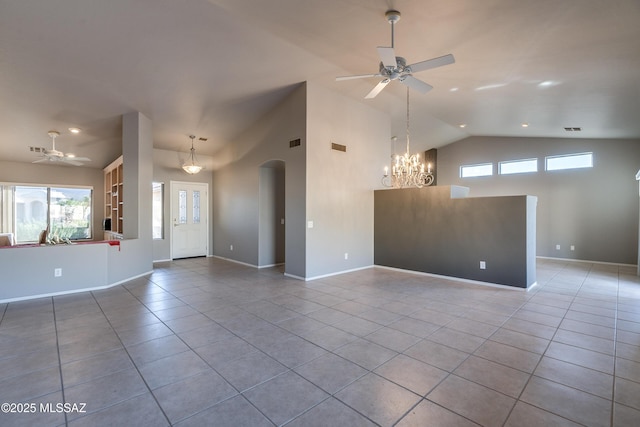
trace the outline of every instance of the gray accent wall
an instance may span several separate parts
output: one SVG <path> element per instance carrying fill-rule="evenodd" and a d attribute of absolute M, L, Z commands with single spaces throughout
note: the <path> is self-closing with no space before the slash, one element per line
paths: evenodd
<path fill-rule="evenodd" d="M 435 187 L 381 190 L 375 191 L 375 265 L 390 267 L 523 288 L 530 286 L 535 282 L 535 196 L 516 196 L 468 198 L 456 198 L 456 187 L 439 186 Z M 480 269 L 480 261 L 485 261 L 486 269 Z"/>
<path fill-rule="evenodd" d="M 438 149 L 438 176 L 440 185 L 462 185 L 470 188 L 470 196 L 496 196 L 526 194 L 538 196 L 537 223 L 537 256 L 628 264 L 635 265 L 638 260 L 638 235 L 639 219 L 638 189 L 635 175 L 640 164 L 640 140 L 612 140 L 565 138 L 470 137 Z M 594 152 L 594 168 L 544 172 L 544 156 L 577 153 Z M 528 158 L 538 158 L 538 173 L 497 176 L 497 162 Z M 492 177 L 459 178 L 460 165 L 491 162 L 495 165 Z"/>

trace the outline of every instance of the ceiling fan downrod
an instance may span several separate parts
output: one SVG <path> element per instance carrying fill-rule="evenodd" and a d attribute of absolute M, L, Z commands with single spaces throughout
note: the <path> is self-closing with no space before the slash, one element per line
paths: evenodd
<path fill-rule="evenodd" d="M 394 33 L 395 23 L 396 23 L 400 20 L 401 16 L 400 12 L 392 9 L 393 10 L 388 10 L 385 14 L 385 16 L 387 20 L 391 26 L 391 48 L 395 48 L 395 46 L 394 39 L 395 41 Z"/>

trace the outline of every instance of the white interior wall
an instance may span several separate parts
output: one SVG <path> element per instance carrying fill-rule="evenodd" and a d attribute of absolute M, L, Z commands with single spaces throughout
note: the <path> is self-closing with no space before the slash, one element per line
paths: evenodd
<path fill-rule="evenodd" d="M 373 225 L 374 190 L 382 187 L 381 180 L 384 166 L 388 164 L 390 149 L 390 117 L 362 102 L 356 101 L 317 85 L 308 84 L 307 109 L 307 221 L 313 221 L 313 228 L 306 228 L 307 251 L 306 264 L 306 279 L 365 267 L 373 265 Z M 331 142 L 347 146 L 346 152 L 331 150 Z"/>

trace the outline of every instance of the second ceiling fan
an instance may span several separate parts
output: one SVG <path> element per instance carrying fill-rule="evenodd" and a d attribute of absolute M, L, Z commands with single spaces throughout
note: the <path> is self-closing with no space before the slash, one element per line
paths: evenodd
<path fill-rule="evenodd" d="M 392 80 L 397 80 L 412 89 L 424 94 L 431 90 L 433 87 L 421 80 L 413 77 L 412 73 L 423 71 L 434 68 L 454 63 L 455 59 L 451 54 L 407 65 L 405 58 L 396 56 L 394 49 L 394 25 L 400 20 L 401 14 L 396 10 L 388 10 L 385 14 L 386 19 L 391 25 L 391 47 L 377 47 L 378 53 L 381 60 L 378 73 L 371 74 L 337 77 L 337 81 L 374 77 L 382 77 L 382 79 L 364 98 L 369 99 L 376 97 Z"/>

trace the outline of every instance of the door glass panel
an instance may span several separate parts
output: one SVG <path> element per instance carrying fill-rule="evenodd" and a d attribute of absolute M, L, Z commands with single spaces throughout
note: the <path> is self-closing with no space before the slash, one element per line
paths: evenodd
<path fill-rule="evenodd" d="M 195 224 L 199 224 L 200 222 L 200 191 L 195 190 L 194 192 L 193 190 L 193 223 Z"/>
<path fill-rule="evenodd" d="M 178 202 L 179 208 L 179 223 L 182 224 L 186 224 L 187 222 L 187 191 L 185 190 L 179 190 L 179 198 Z"/>

